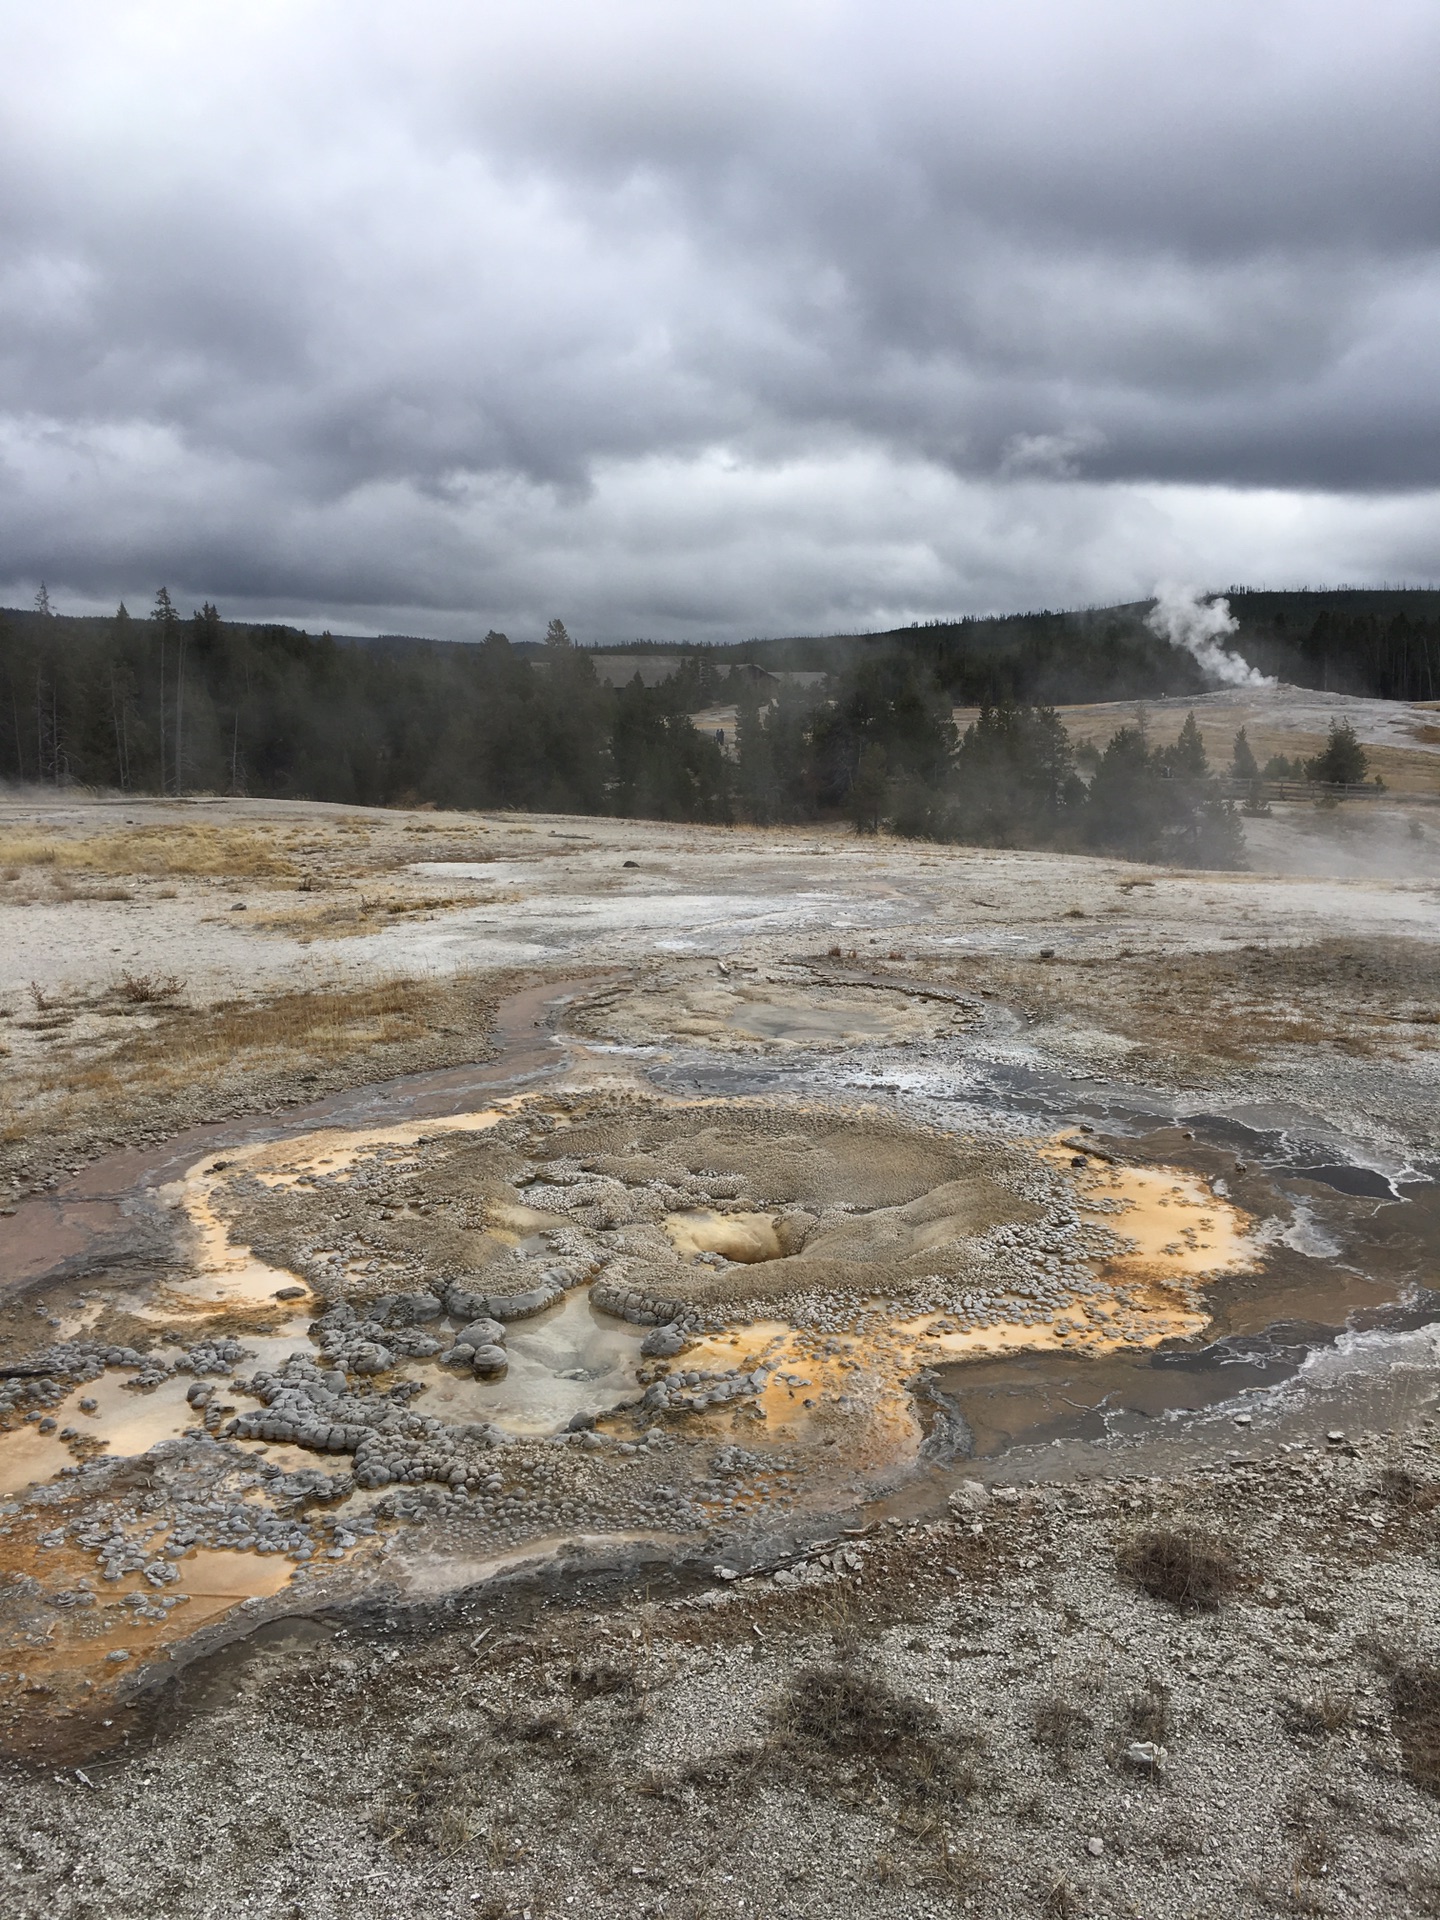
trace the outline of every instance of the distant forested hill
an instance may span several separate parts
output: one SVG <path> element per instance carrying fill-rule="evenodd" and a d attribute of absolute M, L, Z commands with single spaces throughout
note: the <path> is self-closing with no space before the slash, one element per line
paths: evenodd
<path fill-rule="evenodd" d="M 1232 588 L 1228 601 L 1239 626 L 1236 649 L 1261 669 L 1296 685 L 1383 698 L 1419 700 L 1440 699 L 1440 590 L 1346 590 L 1326 592 L 1271 592 Z"/>
<path fill-rule="evenodd" d="M 145 617 L 68 618 L 41 608 L 0 615 L 0 779 L 162 794 L 217 792 L 392 805 L 530 809 L 708 821 L 849 820 L 858 827 L 999 844 L 1058 844 L 1219 866 L 1243 857 L 1240 827 L 1195 737 L 1184 750 L 1152 748 L 1142 727 L 1121 727 L 1103 756 L 1075 750 L 1055 705 L 1200 693 L 1208 683 L 1192 655 L 1149 630 L 1149 604 L 932 624 L 882 634 L 766 640 L 719 648 L 582 650 L 555 621 L 545 642 L 515 646 L 497 632 L 470 646 L 392 635 L 373 642 L 223 621 L 212 605 L 185 617 L 163 592 Z M 1235 650 L 1266 671 L 1306 685 L 1385 696 L 1440 697 L 1440 593 L 1252 594 L 1234 590 Z M 723 739 L 689 718 L 713 705 L 734 703 L 737 722 Z M 1337 767 L 1353 747 L 1358 772 L 1312 772 L 1332 785 L 1365 777 L 1354 739 L 1335 747 Z M 957 703 L 985 710 L 962 740 L 950 717 Z"/>
<path fill-rule="evenodd" d="M 894 650 L 921 660 L 958 706 L 1009 701 L 1063 704 L 1199 693 L 1208 684 L 1190 654 L 1152 634 L 1145 621 L 1153 601 L 1082 611 L 1050 611 L 940 622 L 870 634 L 758 640 L 713 650 L 717 665 L 746 659 L 774 670 L 834 670 Z M 1440 699 L 1440 589 L 1267 592 L 1234 587 L 1226 595 L 1240 631 L 1227 645 L 1258 669 L 1295 685 L 1397 699 Z"/>

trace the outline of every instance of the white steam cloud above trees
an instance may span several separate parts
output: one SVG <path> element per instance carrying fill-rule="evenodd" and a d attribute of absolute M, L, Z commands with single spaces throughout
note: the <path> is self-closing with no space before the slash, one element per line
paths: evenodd
<path fill-rule="evenodd" d="M 1273 687 L 1278 684 L 1224 645 L 1225 639 L 1239 631 L 1239 624 L 1230 612 L 1228 601 L 1220 597 L 1209 601 L 1196 587 L 1163 582 L 1155 590 L 1155 605 L 1146 618 L 1151 631 L 1188 651 L 1203 671 L 1223 685 L 1241 687 Z"/>

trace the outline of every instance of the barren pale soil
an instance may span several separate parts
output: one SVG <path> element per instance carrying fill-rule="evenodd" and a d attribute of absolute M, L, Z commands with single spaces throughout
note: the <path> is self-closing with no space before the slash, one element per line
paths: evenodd
<path fill-rule="evenodd" d="M 1251 822 L 1252 872 L 1224 875 L 801 832 L 528 817 L 385 813 L 298 804 L 11 797 L 0 809 L 0 1864 L 5 1910 L 18 1915 L 1018 1915 L 1415 1914 L 1440 1911 L 1440 1367 L 1434 1117 L 1440 1060 L 1440 826 L 1417 794 Z"/>

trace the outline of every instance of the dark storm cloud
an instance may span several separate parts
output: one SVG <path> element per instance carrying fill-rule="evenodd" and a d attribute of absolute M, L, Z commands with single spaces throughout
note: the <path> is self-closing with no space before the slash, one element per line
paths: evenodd
<path fill-rule="evenodd" d="M 595 634 L 724 634 L 1146 591 L 1157 577 L 1364 577 L 1440 573 L 1428 494 L 1440 486 L 1440 117 L 1432 111 L 1440 16 L 1420 5 L 977 4 L 494 7 L 279 4 L 224 18 L 168 0 L 132 7 L 61 3 L 26 21 L 0 88 L 0 576 L 95 600 L 169 581 L 234 605 L 357 624 L 526 625 L 561 604 Z"/>

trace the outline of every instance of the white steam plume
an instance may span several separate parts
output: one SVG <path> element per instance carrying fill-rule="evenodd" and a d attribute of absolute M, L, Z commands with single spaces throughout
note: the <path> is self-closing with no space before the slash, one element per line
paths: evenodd
<path fill-rule="evenodd" d="M 1273 687 L 1279 683 L 1256 669 L 1221 643 L 1239 630 L 1225 598 L 1206 601 L 1199 590 L 1184 584 L 1162 583 L 1155 590 L 1156 603 L 1145 621 L 1154 633 L 1186 649 L 1204 671 L 1224 685 L 1240 687 Z"/>

